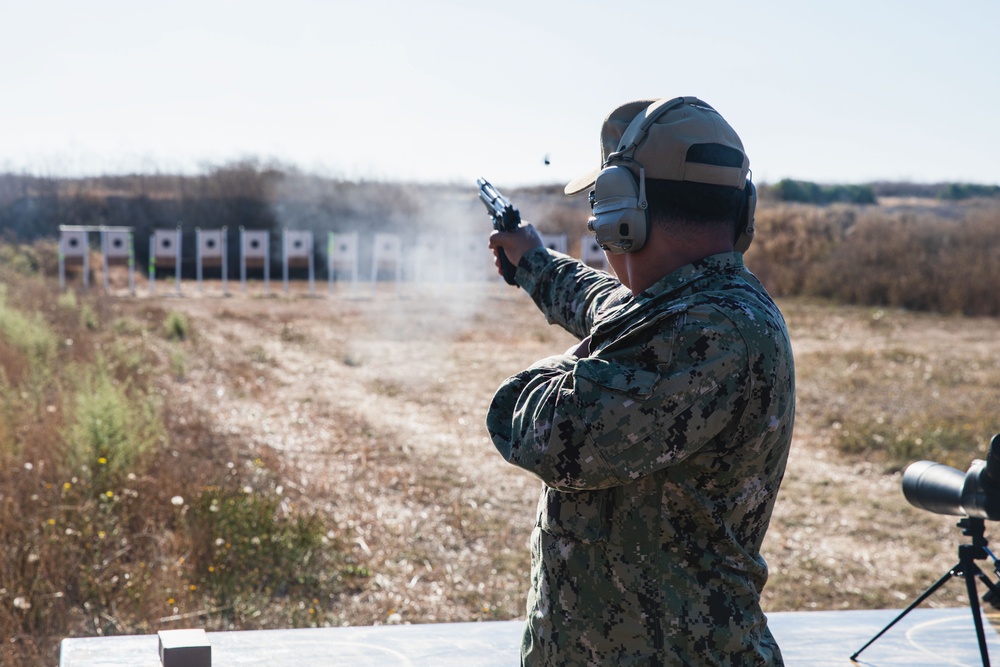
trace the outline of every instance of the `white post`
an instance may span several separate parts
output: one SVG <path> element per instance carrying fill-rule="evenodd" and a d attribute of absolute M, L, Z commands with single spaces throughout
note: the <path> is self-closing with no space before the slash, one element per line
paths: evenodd
<path fill-rule="evenodd" d="M 228 284 L 227 280 L 228 268 L 228 250 L 227 227 L 223 226 L 221 231 L 222 243 L 221 251 L 222 257 L 222 289 L 224 295 L 228 296 Z"/>
<path fill-rule="evenodd" d="M 246 257 L 245 234 L 245 228 L 241 225 L 239 229 L 240 249 L 240 270 L 241 292 L 246 293 Z"/>
<path fill-rule="evenodd" d="M 149 247 L 149 259 L 148 263 L 149 281 L 149 291 L 151 295 L 155 293 L 155 268 L 156 264 L 155 245 L 155 230 L 150 236 Z"/>
<path fill-rule="evenodd" d="M 101 245 L 102 257 L 103 277 L 103 281 L 105 293 L 110 293 L 110 285 L 108 273 L 109 269 L 108 251 L 109 253 L 108 234 L 103 230 L 101 230 Z"/>
<path fill-rule="evenodd" d="M 176 291 L 177 295 L 181 295 L 181 272 L 182 250 L 182 236 L 181 225 L 178 225 L 176 230 L 175 271 L 175 277 Z"/>
<path fill-rule="evenodd" d="M 83 251 L 83 282 L 85 290 L 89 287 L 89 234 L 85 234 L 85 241 Z"/>
<path fill-rule="evenodd" d="M 283 275 L 283 289 L 286 294 L 288 293 L 288 274 L 289 270 L 288 263 L 288 235 L 287 228 L 282 228 L 282 253 Z"/>
<path fill-rule="evenodd" d="M 135 257 L 134 248 L 134 233 L 131 229 L 128 233 L 128 262 L 129 284 L 130 294 L 134 297 L 136 293 L 135 284 L 135 280 L 134 261 Z"/>
<path fill-rule="evenodd" d="M 307 243 L 308 247 L 308 261 L 309 283 L 309 292 L 311 296 L 315 294 L 314 265 L 314 233 L 309 230 Z"/>
<path fill-rule="evenodd" d="M 265 281 L 265 293 L 270 294 L 270 250 L 269 246 L 270 234 L 267 235 L 265 245 L 264 267 L 265 275 L 264 277 Z"/>
<path fill-rule="evenodd" d="M 200 226 L 195 228 L 196 242 L 196 271 L 197 291 L 201 294 L 203 291 L 203 281 L 202 258 L 202 245 L 201 230 Z"/>

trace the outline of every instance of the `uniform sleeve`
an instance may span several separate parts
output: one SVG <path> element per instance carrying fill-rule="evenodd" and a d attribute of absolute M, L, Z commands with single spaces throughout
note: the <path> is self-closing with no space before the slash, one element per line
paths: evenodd
<path fill-rule="evenodd" d="M 696 311 L 632 348 L 618 342 L 615 352 L 582 359 L 564 355 L 544 359 L 504 382 L 495 394 L 486 422 L 495 446 L 508 462 L 532 472 L 553 488 L 570 491 L 606 488 L 628 482 L 683 460 L 701 449 L 740 415 L 750 390 L 746 346 L 736 327 L 703 325 Z M 659 363 L 638 365 L 638 358 L 647 362 L 653 356 Z"/>
<path fill-rule="evenodd" d="M 588 336 L 598 310 L 610 300 L 621 298 L 624 289 L 619 281 L 605 272 L 597 270 L 574 258 L 543 248 L 538 248 L 526 253 L 519 262 L 516 277 L 517 282 L 531 297 L 550 324 L 557 324 L 581 339 Z"/>

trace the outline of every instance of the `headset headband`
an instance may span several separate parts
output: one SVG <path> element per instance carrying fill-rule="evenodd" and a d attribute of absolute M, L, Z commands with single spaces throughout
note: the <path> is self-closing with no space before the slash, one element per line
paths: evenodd
<path fill-rule="evenodd" d="M 605 166 L 615 159 L 633 160 L 625 157 L 625 153 L 633 152 L 645 138 L 648 130 L 657 119 L 669 111 L 679 108 L 687 104 L 695 104 L 715 111 L 711 106 L 695 97 L 678 97 L 660 100 L 649 105 L 632 120 L 622 135 L 619 145 L 619 149 L 613 153 L 609 154 L 603 166 Z"/>

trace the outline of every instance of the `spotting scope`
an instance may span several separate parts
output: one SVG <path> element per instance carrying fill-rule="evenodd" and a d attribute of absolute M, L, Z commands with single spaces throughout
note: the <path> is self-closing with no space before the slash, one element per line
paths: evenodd
<path fill-rule="evenodd" d="M 967 472 L 942 464 L 930 461 L 919 461 L 909 464 L 904 471 L 902 481 L 903 493 L 909 503 L 921 509 L 940 514 L 995 520 L 1000 520 L 1000 433 L 992 437 L 986 460 L 974 460 Z"/>

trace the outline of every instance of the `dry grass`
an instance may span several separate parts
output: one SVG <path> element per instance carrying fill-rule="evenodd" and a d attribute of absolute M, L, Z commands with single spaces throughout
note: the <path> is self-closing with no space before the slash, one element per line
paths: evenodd
<path fill-rule="evenodd" d="M 938 205 L 919 203 L 891 207 L 838 205 L 823 207 L 800 205 L 763 205 L 757 216 L 758 235 L 747 256 L 748 261 L 774 295 L 824 297 L 837 302 L 979 316 L 1000 316 L 1000 294 L 994 288 L 1000 281 L 1000 205 L 996 200 L 971 200 L 962 204 Z"/>
<path fill-rule="evenodd" d="M 290 296 L 184 296 L 134 297 L 58 296 L 53 282 L 7 273 L 0 276 L 7 304 L 20 315 L 0 337 L 0 460 L 0 543 L 6 544 L 0 569 L 0 631 L 14 640 L 0 648 L 0 663 L 52 664 L 55 644 L 62 635 L 138 632 L 192 625 L 218 629 L 518 618 L 523 612 L 528 562 L 527 543 L 539 483 L 500 460 L 487 440 L 482 420 L 493 391 L 504 377 L 573 342 L 566 333 L 546 325 L 522 292 L 498 283 L 309 297 L 301 290 Z M 763 597 L 768 610 L 899 607 L 953 564 L 961 537 L 953 519 L 910 508 L 901 495 L 899 468 L 910 460 L 925 457 L 965 469 L 999 428 L 993 403 L 1000 387 L 1000 351 L 995 344 L 996 319 L 910 313 L 891 306 L 835 306 L 806 297 L 821 285 L 864 282 L 889 252 L 860 272 L 835 263 L 847 242 L 881 246 L 906 234 L 866 237 L 858 210 L 832 209 L 766 214 L 749 263 L 782 298 L 797 358 L 799 411 L 789 468 L 764 549 L 773 574 Z M 84 473 L 104 470 L 64 456 L 82 388 L 107 399 L 89 407 L 129 405 L 128 423 L 141 424 L 146 411 L 155 412 L 140 459 L 126 462 L 112 483 Z M 219 533 L 219 526 L 261 525 L 258 514 L 293 520 L 268 534 L 295 543 L 282 530 L 299 525 L 301 568 L 276 580 L 260 576 L 239 590 L 225 569 L 275 570 L 255 532 Z M 956 235 L 988 231 L 995 211 L 987 207 L 962 214 L 968 229 L 947 228 Z M 36 259 L 17 263 L 24 274 L 54 262 L 50 246 L 41 246 Z M 963 605 L 962 591 L 949 587 L 925 605 Z M 100 364 L 106 375 L 52 372 L 51 362 L 68 369 Z M 933 243 L 931 248 L 973 247 L 975 243 Z"/>
<path fill-rule="evenodd" d="M 503 377 L 572 342 L 562 331 L 546 326 L 522 293 L 495 284 L 478 296 L 450 293 L 447 310 L 438 299 L 380 294 L 371 299 L 252 299 L 245 301 L 186 300 L 180 303 L 205 349 L 186 380 L 191 402 L 213 401 L 220 429 L 277 452 L 287 466 L 293 482 L 333 513 L 355 558 L 373 573 L 368 587 L 335 601 L 330 618 L 342 623 L 429 622 L 518 617 L 522 612 L 527 566 L 526 542 L 533 518 L 538 483 L 502 462 L 486 439 L 481 420 L 493 390 Z M 997 425 L 989 403 L 1000 385 L 1000 354 L 993 343 L 995 321 L 783 300 L 799 365 L 799 410 L 793 454 L 765 549 L 773 574 L 764 599 L 770 610 L 897 607 L 938 577 L 954 561 L 961 536 L 953 520 L 909 507 L 901 495 L 899 467 L 913 458 L 931 458 L 963 468 L 980 455 Z M 929 604 L 960 605 L 962 591 L 950 590 Z M 889 442 L 900 435 L 912 450 Z M 947 432 L 948 440 L 935 440 L 937 427 Z"/>
<path fill-rule="evenodd" d="M 790 330 L 797 363 L 798 409 L 793 451 L 764 551 L 774 574 L 764 596 L 770 609 L 898 608 L 943 574 L 957 560 L 957 545 L 963 540 L 954 518 L 935 515 L 908 506 L 901 493 L 899 469 L 910 461 L 927 458 L 966 469 L 974 458 L 984 458 L 990 436 L 1000 428 L 994 402 L 1000 383 L 1000 352 L 994 343 L 995 320 L 952 317 L 785 300 L 782 304 Z M 964 604 L 957 586 L 924 604 L 948 606 Z"/>

